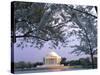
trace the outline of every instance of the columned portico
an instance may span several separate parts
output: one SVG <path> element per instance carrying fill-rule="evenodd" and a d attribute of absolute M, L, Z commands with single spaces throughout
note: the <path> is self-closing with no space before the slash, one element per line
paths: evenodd
<path fill-rule="evenodd" d="M 60 64 L 61 58 L 58 54 L 54 52 L 50 52 L 45 58 L 44 61 L 45 65 L 55 65 Z"/>

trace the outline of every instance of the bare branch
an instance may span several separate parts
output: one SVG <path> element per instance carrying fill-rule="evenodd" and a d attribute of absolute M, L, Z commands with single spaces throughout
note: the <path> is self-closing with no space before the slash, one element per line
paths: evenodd
<path fill-rule="evenodd" d="M 37 38 L 42 40 L 47 41 L 51 40 L 51 38 L 47 38 L 45 39 L 37 36 L 27 35 L 22 35 L 18 36 L 15 36 L 15 38 L 19 38 L 30 37 Z M 13 36 L 10 37 L 13 38 Z"/>
<path fill-rule="evenodd" d="M 87 12 L 76 9 L 69 6 L 68 5 L 69 8 L 77 11 L 83 13 L 91 16 L 95 18 L 96 18 L 98 17 Z"/>

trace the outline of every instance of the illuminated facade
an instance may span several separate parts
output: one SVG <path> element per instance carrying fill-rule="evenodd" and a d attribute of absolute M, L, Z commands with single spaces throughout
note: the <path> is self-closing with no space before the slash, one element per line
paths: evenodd
<path fill-rule="evenodd" d="M 56 65 L 60 64 L 61 58 L 58 54 L 54 52 L 50 52 L 44 59 L 44 63 L 47 65 Z"/>

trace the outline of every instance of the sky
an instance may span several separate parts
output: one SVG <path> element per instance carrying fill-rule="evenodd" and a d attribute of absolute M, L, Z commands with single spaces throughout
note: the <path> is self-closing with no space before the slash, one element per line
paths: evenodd
<path fill-rule="evenodd" d="M 56 52 L 56 53 L 62 57 L 65 57 L 66 59 L 66 61 L 75 60 L 79 59 L 80 58 L 87 57 L 87 55 L 83 55 L 85 54 L 81 55 L 78 56 L 74 54 L 71 54 L 71 51 L 73 51 L 73 49 L 69 47 L 64 48 L 66 47 L 61 47 L 61 49 L 57 48 L 58 49 L 51 49 L 49 48 L 49 44 L 47 43 L 43 46 L 45 47 L 43 47 L 40 49 L 39 49 L 32 47 L 26 47 L 22 49 L 21 47 L 17 47 L 15 42 L 14 51 L 14 61 L 17 62 L 21 61 L 28 62 L 33 62 L 31 63 L 39 62 L 43 62 L 43 58 L 46 57 L 47 54 L 52 51 Z M 74 41 L 71 43 L 70 41 L 70 44 L 74 44 L 78 43 L 78 41 Z"/>

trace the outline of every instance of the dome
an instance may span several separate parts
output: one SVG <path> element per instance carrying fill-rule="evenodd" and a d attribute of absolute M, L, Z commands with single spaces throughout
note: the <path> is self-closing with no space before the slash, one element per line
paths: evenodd
<path fill-rule="evenodd" d="M 50 57 L 48 56 L 53 56 L 61 58 L 56 52 L 51 51 L 47 56 Z"/>

